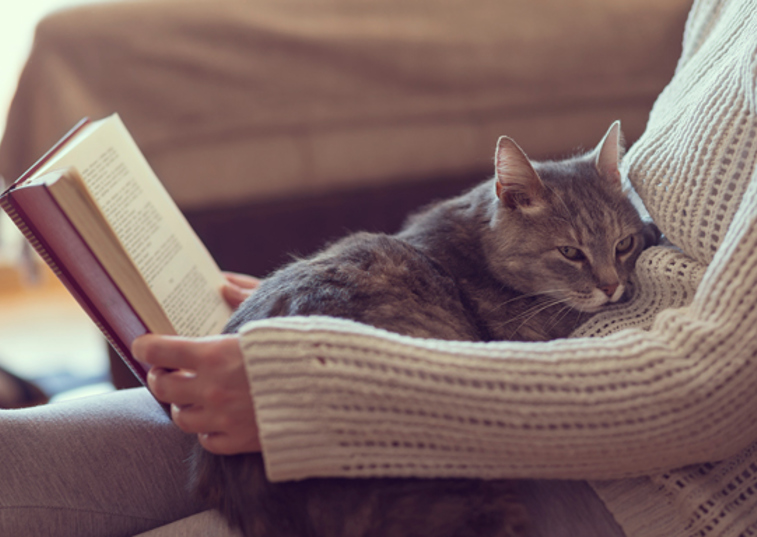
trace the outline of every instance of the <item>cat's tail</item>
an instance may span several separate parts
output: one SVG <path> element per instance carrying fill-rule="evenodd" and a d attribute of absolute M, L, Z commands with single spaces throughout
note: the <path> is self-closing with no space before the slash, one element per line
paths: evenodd
<path fill-rule="evenodd" d="M 218 510 L 230 526 L 240 530 L 245 537 L 288 537 L 292 536 L 315 537 L 311 527 L 306 523 L 308 518 L 302 510 L 306 503 L 293 497 L 292 491 L 279 490 L 283 485 L 270 483 L 265 475 L 262 457 L 259 453 L 253 453 L 234 455 L 215 455 L 206 451 L 197 443 L 190 458 L 191 468 L 189 486 L 190 492 L 208 508 Z"/>

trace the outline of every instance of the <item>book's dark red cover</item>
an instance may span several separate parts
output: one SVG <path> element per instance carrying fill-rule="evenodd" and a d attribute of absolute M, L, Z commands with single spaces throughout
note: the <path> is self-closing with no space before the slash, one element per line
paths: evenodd
<path fill-rule="evenodd" d="M 110 343 L 136 376 L 144 383 L 146 378 L 146 369 L 131 355 L 130 346 L 135 338 L 146 333 L 147 329 L 78 232 L 63 212 L 45 185 L 40 184 L 12 190 L 4 195 L 2 202 L 4 207 L 41 256 L 45 260 L 68 290 L 104 334 Z"/>
<path fill-rule="evenodd" d="M 89 120 L 83 120 L 41 159 L 0 196 L 0 204 L 68 290 L 103 333 L 111 345 L 141 382 L 145 384 L 147 368 L 138 362 L 131 353 L 130 346 L 135 338 L 148 332 L 147 328 L 126 299 L 60 207 L 45 185 L 23 186 L 23 182 L 69 141 Z"/>

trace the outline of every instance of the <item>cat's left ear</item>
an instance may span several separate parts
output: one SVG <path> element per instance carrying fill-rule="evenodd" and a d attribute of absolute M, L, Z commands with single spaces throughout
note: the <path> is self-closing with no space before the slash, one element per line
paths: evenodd
<path fill-rule="evenodd" d="M 496 184 L 496 195 L 506 207 L 523 211 L 530 211 L 542 209 L 545 188 L 540 178 L 523 150 L 510 138 L 506 136 L 501 136 L 498 141 L 495 156 Z"/>
<path fill-rule="evenodd" d="M 612 124 L 602 140 L 595 150 L 595 166 L 602 177 L 621 190 L 621 175 L 619 169 L 619 163 L 625 151 L 624 140 L 620 125 L 619 119 Z"/>

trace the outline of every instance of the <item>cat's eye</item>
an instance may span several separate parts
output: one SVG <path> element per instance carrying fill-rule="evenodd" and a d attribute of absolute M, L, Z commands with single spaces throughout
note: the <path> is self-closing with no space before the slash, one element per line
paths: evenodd
<path fill-rule="evenodd" d="M 617 254 L 622 254 L 626 253 L 631 250 L 634 244 L 634 239 L 632 235 L 622 240 L 617 244 L 616 249 Z"/>
<path fill-rule="evenodd" d="M 585 259 L 585 255 L 581 250 L 574 247 L 567 246 L 563 246 L 558 248 L 559 252 L 566 258 L 573 261 L 579 261 Z"/>

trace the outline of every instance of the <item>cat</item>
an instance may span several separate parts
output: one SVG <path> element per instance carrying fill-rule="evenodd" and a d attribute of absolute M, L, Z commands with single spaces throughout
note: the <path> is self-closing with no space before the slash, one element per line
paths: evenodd
<path fill-rule="evenodd" d="M 661 235 L 653 223 L 644 223 L 624 192 L 618 166 L 624 149 L 619 121 L 614 123 L 594 151 L 560 161 L 532 162 L 512 139 L 502 136 L 496 145 L 494 178 L 457 197 L 434 204 L 411 217 L 396 235 L 356 232 L 309 258 L 297 260 L 272 274 L 234 313 L 224 331 L 235 332 L 247 321 L 278 316 L 325 315 L 345 318 L 409 336 L 466 341 L 518 340 L 539 341 L 562 338 L 601 309 L 624 300 L 630 294 L 632 270 L 642 250 L 658 241 Z M 312 537 L 527 536 L 528 516 L 517 497 L 517 483 L 511 480 L 421 479 L 312 479 L 289 483 L 268 483 L 259 453 L 217 457 L 197 447 L 194 455 L 191 486 L 208 505 L 219 509 L 247 537 Z"/>

